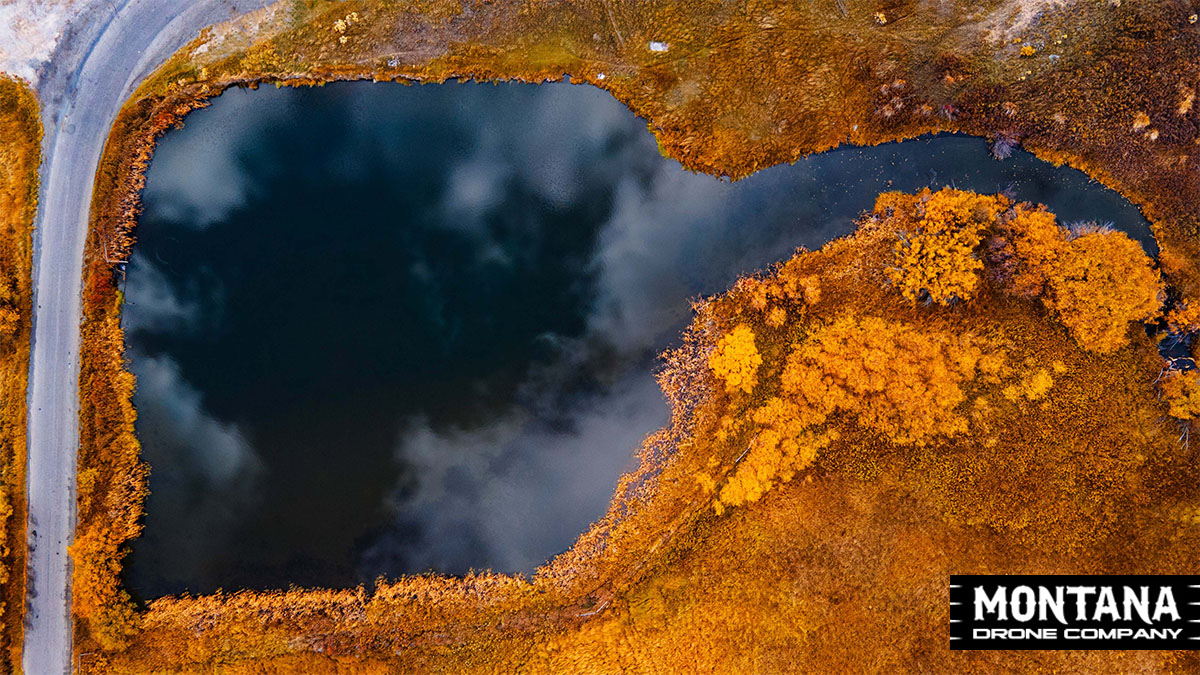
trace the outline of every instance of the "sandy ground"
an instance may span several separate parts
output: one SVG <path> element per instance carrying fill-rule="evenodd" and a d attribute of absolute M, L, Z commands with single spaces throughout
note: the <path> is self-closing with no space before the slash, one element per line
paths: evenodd
<path fill-rule="evenodd" d="M 36 83 L 38 71 L 51 57 L 74 10 L 74 5 L 88 0 L 0 0 L 0 70 L 20 77 L 32 83 Z"/>

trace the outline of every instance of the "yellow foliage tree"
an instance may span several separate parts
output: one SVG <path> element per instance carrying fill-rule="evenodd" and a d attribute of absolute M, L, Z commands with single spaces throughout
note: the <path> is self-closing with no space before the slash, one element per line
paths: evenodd
<path fill-rule="evenodd" d="M 984 352 L 977 339 L 930 333 L 904 324 L 873 317 L 843 316 L 794 345 L 781 375 L 782 396 L 773 397 L 751 413 L 754 434 L 727 481 L 721 487 L 707 472 L 698 472 L 693 477 L 705 492 L 718 494 L 714 507 L 721 514 L 725 508 L 756 501 L 777 484 L 785 483 L 814 462 L 819 452 L 839 437 L 836 430 L 824 426 L 830 415 L 840 411 L 857 415 L 860 424 L 887 435 L 893 442 L 923 445 L 934 436 L 965 432 L 968 420 L 955 409 L 967 398 L 961 387 L 979 372 L 995 373 L 1003 365 L 1000 356 Z M 1030 386 L 1040 397 L 1048 387 L 1036 376 Z M 747 338 L 731 339 L 732 333 L 721 341 L 739 345 Z"/>
<path fill-rule="evenodd" d="M 1157 316 L 1162 303 L 1163 281 L 1139 245 L 1121 232 L 1089 232 L 1071 241 L 1052 271 L 1050 296 L 1046 299 L 1046 305 L 1055 310 L 1078 342 L 1087 349 L 1103 353 L 1115 351 L 1127 342 L 1128 325 L 1132 321 L 1145 321 Z"/>
<path fill-rule="evenodd" d="M 1058 225 L 1054 214 L 1042 207 L 1023 203 L 1016 206 L 1001 222 L 998 236 L 992 240 L 993 258 L 997 275 L 1009 292 L 1024 297 L 1041 297 L 1046 294 L 1050 277 L 1066 244 L 1063 231 Z"/>
<path fill-rule="evenodd" d="M 68 550 L 75 564 L 72 593 L 73 607 L 76 614 L 86 619 L 92 636 L 106 650 L 121 649 L 137 631 L 138 615 L 127 592 L 117 586 L 121 566 L 120 539 L 107 528 L 99 527 L 81 533 Z"/>
<path fill-rule="evenodd" d="M 1200 303 L 1181 300 L 1166 315 L 1169 330 L 1178 333 L 1191 333 L 1200 330 Z"/>
<path fill-rule="evenodd" d="M 1160 384 L 1164 400 L 1168 403 L 1170 416 L 1180 420 L 1190 420 L 1200 417 L 1200 371 L 1173 371 L 1164 376 Z"/>
<path fill-rule="evenodd" d="M 1131 321 L 1145 321 L 1157 316 L 1163 301 L 1163 281 L 1139 244 L 1121 232 L 1098 228 L 1072 232 L 1055 224 L 1054 216 L 1040 207 L 1020 205 L 1001 224 L 991 246 L 997 277 L 1009 292 L 1026 297 L 1041 297 L 1046 306 L 1055 311 L 1077 341 L 1086 349 L 1103 353 L 1115 351 L 1126 343 L 1128 326 Z"/>
<path fill-rule="evenodd" d="M 1011 385 L 1002 390 L 1003 396 L 1013 402 L 1017 402 L 1023 397 L 1029 401 L 1036 401 L 1042 399 L 1052 388 L 1054 381 L 1048 370 L 1044 368 L 1040 368 L 1023 379 L 1020 383 Z"/>
<path fill-rule="evenodd" d="M 842 316 L 793 348 L 782 374 L 782 389 L 799 404 L 801 420 L 819 422 L 836 410 L 857 414 L 860 424 L 885 434 L 894 442 L 923 444 L 933 436 L 958 434 L 966 430 L 967 422 L 955 409 L 966 398 L 961 386 L 974 378 L 982 362 L 994 363 L 996 358 L 986 358 L 980 343 L 973 337 L 936 334 L 882 318 Z"/>
<path fill-rule="evenodd" d="M 914 301 L 927 299 L 940 304 L 969 299 L 975 295 L 979 282 L 979 271 L 985 266 L 976 253 L 985 231 L 994 224 L 999 213 L 1008 206 L 1008 199 L 997 195 L 983 195 L 948 188 L 936 192 L 924 191 L 914 196 L 888 192 L 876 202 L 876 215 L 889 211 L 891 218 L 899 219 L 898 229 L 902 237 L 895 254 L 894 266 L 889 270 L 889 276 L 905 298 Z"/>
<path fill-rule="evenodd" d="M 710 358 L 709 365 L 715 375 L 725 383 L 726 390 L 731 392 L 740 390 L 750 394 L 756 384 L 758 367 L 763 363 L 755 344 L 755 335 L 749 327 L 742 325 L 736 327 L 720 340 L 715 351 Z"/>
<path fill-rule="evenodd" d="M 804 417 L 796 404 L 775 397 L 754 412 L 752 418 L 761 427 L 752 440 L 744 459 L 738 464 L 734 473 L 720 490 L 717 511 L 721 512 L 724 506 L 734 506 L 758 500 L 778 482 L 787 483 L 800 471 L 812 464 L 820 450 L 837 438 L 836 430 L 817 431 L 805 428 Z"/>

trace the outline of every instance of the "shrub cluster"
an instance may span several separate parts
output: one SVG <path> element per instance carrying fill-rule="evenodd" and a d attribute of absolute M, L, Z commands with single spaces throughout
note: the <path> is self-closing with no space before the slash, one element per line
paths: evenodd
<path fill-rule="evenodd" d="M 1042 208 L 1019 203 L 1003 217 L 990 247 L 993 252 L 997 277 L 1010 292 L 1025 297 L 1039 297 L 1046 307 L 1053 310 L 1075 339 L 1086 349 L 1102 353 L 1115 351 L 1126 344 L 1130 322 L 1150 320 L 1157 317 L 1165 299 L 1164 285 L 1160 275 L 1139 245 L 1122 232 L 1094 226 L 1067 228 L 1056 225 L 1054 215 Z"/>
<path fill-rule="evenodd" d="M 29 365 L 32 306 L 32 247 L 31 236 L 37 204 L 38 174 L 42 130 L 35 95 L 21 82 L 0 75 L 0 590 L 0 671 L 19 670 L 25 593 L 26 513 L 25 501 L 27 420 L 26 395 Z"/>

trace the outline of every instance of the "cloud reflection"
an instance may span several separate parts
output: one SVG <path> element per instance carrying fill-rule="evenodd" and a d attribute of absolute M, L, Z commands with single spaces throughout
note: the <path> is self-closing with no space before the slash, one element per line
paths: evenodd
<path fill-rule="evenodd" d="M 398 527 L 375 539 L 363 556 L 363 574 L 368 578 L 398 570 L 433 570 L 455 573 L 486 567 L 509 571 L 531 572 L 551 555 L 566 548 L 606 507 L 618 475 L 631 467 L 631 452 L 638 447 L 647 430 L 657 429 L 667 421 L 666 408 L 654 379 L 648 374 L 626 378 L 604 396 L 577 401 L 561 412 L 566 424 L 556 429 L 538 420 L 516 415 L 481 430 L 434 431 L 421 417 L 408 421 L 399 446 L 403 459 L 412 464 L 419 481 L 414 492 L 401 489 L 393 501 Z M 420 532 L 415 542 L 410 532 Z"/>
<path fill-rule="evenodd" d="M 219 421 L 205 411 L 202 394 L 181 377 L 177 364 L 169 357 L 132 353 L 137 385 L 138 434 L 143 446 L 143 457 L 153 467 L 154 487 L 147 508 L 147 535 L 153 537 L 158 532 L 171 532 L 171 545 L 149 547 L 157 554 L 154 559 L 137 558 L 138 566 L 151 577 L 186 580 L 207 572 L 214 551 L 228 545 L 228 537 L 242 510 L 253 505 L 254 487 L 263 470 L 250 444 L 237 426 Z M 170 524 L 163 528 L 158 522 Z"/>
<path fill-rule="evenodd" d="M 166 136 L 156 150 L 143 198 L 148 208 L 155 210 L 159 217 L 197 228 L 204 228 L 222 220 L 233 210 L 243 205 L 256 190 L 258 184 L 253 173 L 246 168 L 244 154 L 255 138 L 292 115 L 291 97 L 277 95 L 271 105 L 264 105 L 248 90 L 232 89 L 219 96 L 219 104 L 193 113 L 186 118 L 187 133 L 173 133 Z"/>
<path fill-rule="evenodd" d="M 171 546 L 151 546 L 154 557 L 135 559 L 135 564 L 151 576 L 178 579 L 196 578 L 212 563 L 212 552 L 228 544 L 229 536 L 243 509 L 252 506 L 255 486 L 264 470 L 250 443 L 237 426 L 217 419 L 206 410 L 203 395 L 182 376 L 177 362 L 167 354 L 147 354 L 140 346 L 139 337 L 148 333 L 196 330 L 200 320 L 200 303 L 194 298 L 181 298 L 166 275 L 149 261 L 139 260 L 132 267 L 126 293 L 128 306 L 137 310 L 126 312 L 125 328 L 130 338 L 129 360 L 137 381 L 134 402 L 138 412 L 137 427 L 143 458 L 152 465 L 154 487 L 147 506 L 147 537 L 153 538 L 160 532 L 171 532 Z"/>

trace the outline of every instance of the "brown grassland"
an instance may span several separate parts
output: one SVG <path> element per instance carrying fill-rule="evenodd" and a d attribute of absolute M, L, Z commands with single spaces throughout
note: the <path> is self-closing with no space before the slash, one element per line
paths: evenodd
<path fill-rule="evenodd" d="M 953 573 L 1188 573 L 1200 554 L 1200 500 L 1196 454 L 1184 440 L 1199 409 L 1193 376 L 1167 371 L 1142 323 L 1180 335 L 1200 328 L 1200 111 L 1192 103 L 1200 86 L 1200 32 L 1194 3 L 868 2 L 476 2 L 333 2 L 296 0 L 256 12 L 236 27 L 207 31 L 141 87 L 116 121 L 98 173 L 85 271 L 78 532 L 73 549 L 76 647 L 88 672 L 667 672 L 894 671 L 1195 672 L 1195 652 L 949 652 L 946 639 L 945 575 Z M 882 195 L 855 235 L 805 253 L 700 305 L 682 348 L 666 355 L 660 379 L 673 411 L 672 425 L 646 440 L 638 469 L 623 478 L 605 517 L 530 580 L 486 573 L 465 578 L 413 577 L 382 582 L 374 591 L 318 589 L 163 598 L 136 608 L 118 582 L 124 546 L 139 533 L 146 474 L 133 431 L 132 376 L 124 369 L 119 296 L 107 258 L 123 257 L 132 241 L 143 174 L 158 136 L 226 86 L 359 79 L 438 82 L 456 78 L 558 80 L 564 73 L 607 90 L 648 121 L 664 152 L 697 170 L 737 177 L 843 143 L 879 143 L 933 131 L 957 131 L 1020 143 L 1043 158 L 1078 166 L 1138 204 L 1151 221 L 1162 252 L 1156 264 L 1122 234 L 1064 230 L 1043 209 L 960 192 Z M 1029 5 L 1045 11 L 1035 23 L 1019 20 Z M 666 54 L 646 50 L 649 39 L 670 44 Z"/>
<path fill-rule="evenodd" d="M 0 75 L 0 590 L 0 637 L 1 669 L 7 672 L 20 671 L 25 589 L 26 518 L 25 495 L 26 456 L 26 393 L 30 352 L 31 311 L 32 231 L 37 206 L 38 174 L 42 130 L 36 97 L 24 83 Z"/>

